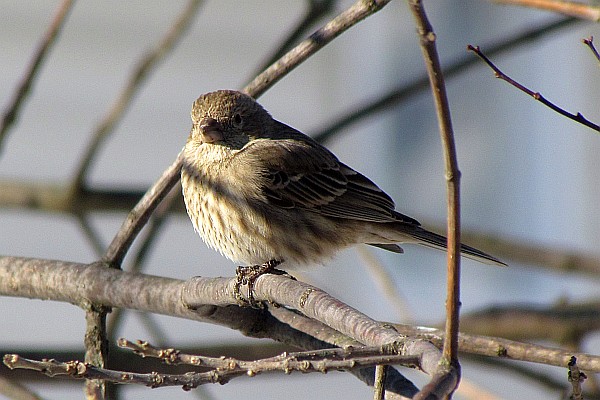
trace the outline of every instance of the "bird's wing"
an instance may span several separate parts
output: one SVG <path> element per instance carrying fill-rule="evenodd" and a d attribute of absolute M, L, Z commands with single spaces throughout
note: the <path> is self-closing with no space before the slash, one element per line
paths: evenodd
<path fill-rule="evenodd" d="M 325 216 L 374 222 L 406 221 L 411 224 L 418 224 L 418 222 L 394 211 L 394 201 L 369 179 L 342 163 L 330 152 L 322 146 L 294 130 L 295 134 L 290 137 L 279 139 L 257 139 L 243 148 L 237 157 L 259 160 L 265 177 L 261 188 L 269 203 L 283 208 L 301 208 L 317 212 Z"/>

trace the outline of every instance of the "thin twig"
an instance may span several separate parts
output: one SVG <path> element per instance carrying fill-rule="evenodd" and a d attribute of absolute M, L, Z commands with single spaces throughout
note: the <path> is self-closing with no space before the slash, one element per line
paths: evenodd
<path fill-rule="evenodd" d="M 446 313 L 446 332 L 443 350 L 445 360 L 452 366 L 459 370 L 458 355 L 459 313 L 460 301 L 460 230 L 460 173 L 458 165 L 449 105 L 445 88 L 444 80 L 435 44 L 435 35 L 426 15 L 421 0 L 410 0 L 409 4 L 415 18 L 420 39 L 421 47 L 430 81 L 434 99 L 443 149 L 447 187 L 448 241 L 448 267 Z"/>
<path fill-rule="evenodd" d="M 243 90 L 247 94 L 255 98 L 259 97 L 270 87 L 305 60 L 345 31 L 367 17 L 378 11 L 391 1 L 389 0 L 358 0 L 356 3 L 314 33 L 307 39 L 302 42 L 272 65 L 248 84 Z"/>
<path fill-rule="evenodd" d="M 550 11 L 578 18 L 596 22 L 600 22 L 600 7 L 584 4 L 580 2 L 575 2 L 563 0 L 493 0 L 497 3 L 508 4 L 539 9 Z"/>
<path fill-rule="evenodd" d="M 190 0 L 186 7 L 181 12 L 170 29 L 157 45 L 139 61 L 137 66 L 131 74 L 127 83 L 107 114 L 96 128 L 91 141 L 76 171 L 73 186 L 74 194 L 83 188 L 86 175 L 102 143 L 114 130 L 125 114 L 135 96 L 142 87 L 142 85 L 159 63 L 175 46 L 190 26 L 202 2 L 201 0 Z"/>
<path fill-rule="evenodd" d="M 409 366 L 418 366 L 419 358 L 415 356 L 403 356 L 395 354 L 381 354 L 381 348 L 371 348 L 370 353 L 376 353 L 363 356 L 359 355 L 352 356 L 353 350 L 349 351 L 342 349 L 334 349 L 324 352 L 326 356 L 319 356 L 320 351 L 292 353 L 267 359 L 252 361 L 246 361 L 189 355 L 190 360 L 196 360 L 196 365 L 202 366 L 206 362 L 213 361 L 222 365 L 207 372 L 195 373 L 188 372 L 180 375 L 151 373 L 145 374 L 111 370 L 97 367 L 77 361 L 61 362 L 54 360 L 31 360 L 15 354 L 4 355 L 3 361 L 6 366 L 12 369 L 18 368 L 35 370 L 44 373 L 49 376 L 65 376 L 77 379 L 98 379 L 118 383 L 140 384 L 151 387 L 182 386 L 185 391 L 207 383 L 217 383 L 224 384 L 233 378 L 241 376 L 253 377 L 263 372 L 279 371 L 288 374 L 294 371 L 305 373 L 313 372 L 324 373 L 333 370 L 345 371 L 374 365 L 379 363 L 402 364 Z M 170 356 L 177 357 L 177 351 L 173 349 L 164 352 L 166 357 Z M 349 353 L 349 357 L 342 354 Z"/>
<path fill-rule="evenodd" d="M 316 368 L 322 372 L 329 367 L 328 361 L 345 361 L 356 360 L 360 366 L 365 366 L 365 362 L 376 364 L 377 362 L 396 363 L 418 368 L 419 360 L 415 357 L 397 358 L 397 353 L 392 347 L 373 346 L 334 348 L 296 352 L 284 353 L 277 356 L 251 361 L 240 360 L 229 357 L 212 357 L 195 354 L 187 354 L 172 348 L 159 348 L 145 341 L 138 340 L 133 342 L 122 338 L 118 340 L 118 347 L 129 349 L 140 356 L 158 358 L 167 364 L 176 365 L 191 365 L 222 370 L 239 368 L 247 371 L 261 372 L 271 370 L 283 370 L 287 364 L 291 369 L 298 370 L 303 368 L 310 369 Z M 305 361 L 311 363 L 302 365 Z"/>
<path fill-rule="evenodd" d="M 18 119 L 21 108 L 24 102 L 29 94 L 37 76 L 39 69 L 43 63 L 50 49 L 57 39 L 71 9 L 73 5 L 73 0 L 64 0 L 59 7 L 38 48 L 29 66 L 27 71 L 15 93 L 14 98 L 4 112 L 0 129 L 0 150 L 4 139 L 14 122 Z"/>
<path fill-rule="evenodd" d="M 588 37 L 590 38 L 586 38 L 582 39 L 582 42 L 589 47 L 592 52 L 597 60 L 600 62 L 600 55 L 593 42 L 593 36 Z"/>
<path fill-rule="evenodd" d="M 323 128 L 312 135 L 314 139 L 320 142 L 328 141 L 341 132 L 348 126 L 376 113 L 384 111 L 411 98 L 430 88 L 427 73 L 408 84 L 399 86 L 373 100 L 351 110 L 336 118 Z M 543 38 L 556 31 L 582 21 L 568 16 L 541 26 L 524 30 L 506 38 L 497 43 L 493 43 L 487 46 L 489 55 L 499 54 L 509 51 L 513 51 L 517 48 Z M 465 56 L 443 69 L 444 76 L 448 78 L 464 73 L 468 67 L 476 63 L 476 59 Z"/>
<path fill-rule="evenodd" d="M 538 92 L 534 92 L 523 85 L 517 82 L 505 74 L 489 60 L 487 56 L 480 50 L 479 46 L 468 45 L 467 49 L 474 52 L 479 57 L 494 71 L 495 77 L 503 80 L 522 91 L 556 112 L 574 121 L 584 125 L 600 133 L 600 126 L 586 119 L 581 113 L 573 114 L 568 112 L 549 101 Z"/>
<path fill-rule="evenodd" d="M 162 201 L 157 207 L 147 228 L 146 235 L 140 238 L 140 245 L 136 254 L 133 255 L 131 265 L 128 271 L 137 272 L 141 271 L 142 267 L 146 260 L 149 253 L 152 249 L 157 236 L 171 212 L 176 200 L 178 200 L 181 193 L 181 187 L 176 184 L 168 193 Z"/>

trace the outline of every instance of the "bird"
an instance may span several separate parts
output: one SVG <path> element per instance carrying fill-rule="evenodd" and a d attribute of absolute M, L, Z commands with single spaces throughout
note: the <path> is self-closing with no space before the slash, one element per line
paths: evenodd
<path fill-rule="evenodd" d="M 397 253 L 404 252 L 398 244 L 409 243 L 445 250 L 447 246 L 446 237 L 427 230 L 416 220 L 397 211 L 393 199 L 367 177 L 342 162 L 328 149 L 307 135 L 275 119 L 252 97 L 239 91 L 217 90 L 200 96 L 194 103 L 191 110 L 192 128 L 182 152 L 181 184 L 186 209 L 196 231 L 207 245 L 233 261 L 249 266 L 262 266 L 266 272 L 280 265 L 286 269 L 309 264 L 322 264 L 341 249 L 362 243 Z M 503 261 L 472 247 L 461 244 L 461 252 L 464 256 L 487 264 L 505 266 Z"/>

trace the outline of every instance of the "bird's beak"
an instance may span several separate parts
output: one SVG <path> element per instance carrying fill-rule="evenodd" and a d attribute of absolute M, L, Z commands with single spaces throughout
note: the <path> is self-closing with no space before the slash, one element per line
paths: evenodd
<path fill-rule="evenodd" d="M 223 140 L 223 133 L 222 128 L 218 121 L 210 117 L 201 119 L 199 123 L 199 127 L 203 143 L 212 143 Z"/>

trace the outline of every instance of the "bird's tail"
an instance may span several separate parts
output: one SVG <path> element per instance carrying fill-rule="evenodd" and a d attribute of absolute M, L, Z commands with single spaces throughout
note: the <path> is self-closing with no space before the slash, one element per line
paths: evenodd
<path fill-rule="evenodd" d="M 424 229 L 420 227 L 415 227 L 406 233 L 408 233 L 416 239 L 416 243 L 422 245 L 444 251 L 447 249 L 447 238 L 443 236 Z M 507 266 L 507 264 L 492 256 L 482 251 L 467 245 L 461 243 L 461 253 L 466 257 L 486 264 L 500 266 Z"/>

